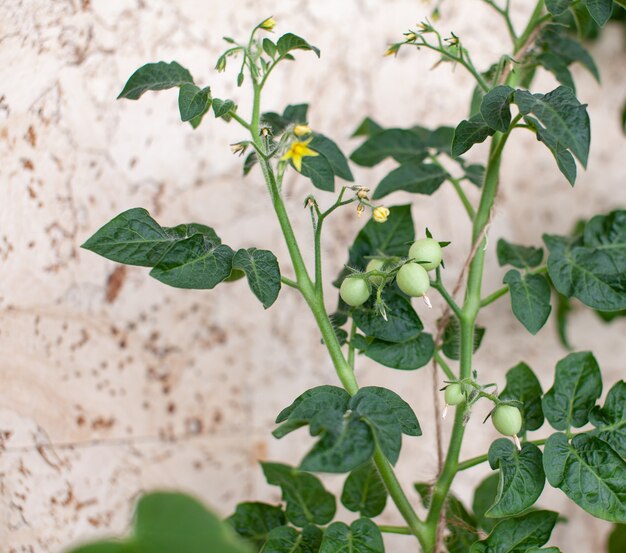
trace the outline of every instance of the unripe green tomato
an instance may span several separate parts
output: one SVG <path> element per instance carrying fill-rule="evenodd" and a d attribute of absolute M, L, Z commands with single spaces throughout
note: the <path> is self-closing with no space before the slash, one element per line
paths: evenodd
<path fill-rule="evenodd" d="M 419 264 L 411 262 L 402 266 L 399 270 L 396 278 L 399 288 L 406 294 L 413 297 L 419 297 L 424 295 L 430 287 L 430 280 L 427 271 Z"/>
<path fill-rule="evenodd" d="M 368 263 L 366 267 L 366 272 L 375 271 L 380 271 L 384 265 L 384 261 L 380 259 L 371 259 Z M 381 285 L 383 281 L 383 276 L 370 276 L 369 278 L 371 283 L 377 286 Z"/>
<path fill-rule="evenodd" d="M 427 272 L 437 268 L 440 264 L 442 260 L 442 249 L 438 242 L 431 238 L 426 238 L 415 241 L 409 249 L 409 258 L 413 259 L 416 261 L 425 261 L 428 263 L 419 263 Z"/>
<path fill-rule="evenodd" d="M 502 434 L 506 436 L 512 436 L 517 434 L 520 432 L 522 425 L 522 415 L 520 411 L 517 407 L 510 405 L 498 405 L 492 415 L 492 421 L 495 428 Z"/>
<path fill-rule="evenodd" d="M 347 304 L 354 307 L 362 305 L 370 297 L 370 288 L 365 279 L 358 277 L 349 277 L 345 278 L 340 287 L 340 295 L 343 301 Z"/>
<path fill-rule="evenodd" d="M 465 401 L 465 394 L 463 393 L 463 389 L 461 385 L 457 383 L 454 383 L 445 388 L 444 395 L 446 404 L 454 406 L 461 404 Z"/>

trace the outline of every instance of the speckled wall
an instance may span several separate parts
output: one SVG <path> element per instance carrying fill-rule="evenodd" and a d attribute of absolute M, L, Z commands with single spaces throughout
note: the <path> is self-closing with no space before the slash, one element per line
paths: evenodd
<path fill-rule="evenodd" d="M 275 251 L 288 275 L 287 256 L 259 172 L 242 179 L 240 159 L 231 155 L 228 144 L 242 138 L 239 128 L 209 119 L 196 132 L 179 122 L 174 91 L 147 95 L 139 103 L 114 101 L 130 72 L 146 61 L 177 59 L 219 96 L 236 98 L 245 114 L 250 94 L 233 86 L 234 72 L 219 76 L 211 69 L 224 46 L 221 35 L 243 36 L 256 21 L 273 14 L 282 33 L 292 29 L 323 49 L 321 60 L 303 52 L 275 72 L 263 108 L 280 110 L 286 103 L 311 102 L 310 125 L 335 138 L 349 151 L 356 145 L 347 138 L 364 115 L 370 114 L 386 125 L 457 123 L 464 116 L 472 84 L 462 69 L 443 66 L 431 71 L 435 58 L 426 52 L 404 51 L 397 59 L 381 57 L 386 45 L 430 12 L 428 4 L 409 0 L 277 1 L 123 0 L 4 0 L 0 5 L 0 546 L 2 553 L 54 553 L 70 542 L 125 529 L 137 494 L 156 487 L 190 490 L 226 516 L 241 499 L 278 500 L 278 491 L 265 485 L 255 461 L 265 459 L 296 462 L 310 442 L 305 432 L 278 442 L 270 437 L 276 412 L 309 386 L 337 382 L 306 307 L 293 290 L 284 289 L 275 305 L 265 313 L 243 280 L 210 292 L 170 289 L 149 278 L 145 269 L 120 267 L 78 247 L 98 227 L 122 210 L 143 205 L 166 226 L 193 221 L 213 225 L 232 247 L 255 245 Z M 605 95 L 588 74 L 577 70 L 580 98 L 589 104 L 593 133 L 590 164 L 573 191 L 557 171 L 548 151 L 522 132 L 511 139 L 491 234 L 522 243 L 539 243 L 542 232 L 567 232 L 576 220 L 626 203 L 626 145 L 618 122 L 625 89 L 625 40 L 619 28 L 608 28 L 601 41 L 591 47 L 600 67 Z M 485 311 L 480 322 L 490 329 L 475 362 L 485 380 L 503 383 L 504 371 L 521 359 L 528 361 L 548 388 L 555 362 L 564 355 L 551 321 L 534 339 L 514 320 L 504 299 Z M 398 473 L 406 484 L 432 478 L 436 466 L 430 367 L 416 372 L 392 371 L 358 359 L 360 382 L 392 387 L 414 406 L 425 432 L 420 439 L 406 439 Z M 454 243 L 446 251 L 446 280 L 453 282 L 467 253 L 468 224 L 452 190 L 445 187 L 433 197 L 394 197 L 395 202 L 414 201 L 415 222 Z M 486 67 L 508 39 L 496 16 L 479 0 L 444 2 L 440 28 L 462 36 L 479 66 Z M 624 320 L 607 327 L 585 309 L 575 309 L 570 336 L 577 349 L 594 349 L 609 384 L 624 374 Z M 547 491 L 541 501 L 545 507 L 564 508 L 570 523 L 557 528 L 555 542 L 566 551 L 600 552 L 609 524 L 595 522 L 557 492 Z M 324 250 L 327 275 L 334 275 L 346 259 L 346 247 L 362 223 L 349 208 L 329 224 Z M 311 250 L 310 222 L 301 202 L 309 190 L 307 182 L 291 174 L 286 181 L 287 203 L 306 252 Z M 483 453 L 495 435 L 489 424 L 482 428 L 483 405 L 470 422 L 463 457 Z M 471 499 L 471 487 L 487 473 L 486 466 L 462 473 L 454 485 L 462 499 Z M 493 238 L 490 242 L 485 291 L 498 287 L 504 272 L 496 266 Z M 374 185 L 390 165 L 371 171 L 356 170 L 359 184 Z M 435 296 L 432 313 L 417 305 L 429 329 L 441 312 L 442 304 Z M 389 551 L 410 551 L 408 537 L 389 540 Z M 516 22 L 522 22 L 528 8 L 514 1 Z M 399 522 L 392 504 L 382 516 L 386 522 Z M 536 87 L 546 92 L 555 83 L 545 75 Z M 325 479 L 331 489 L 340 489 L 342 477 Z M 329 194 L 317 194 L 322 203 L 330 202 Z"/>

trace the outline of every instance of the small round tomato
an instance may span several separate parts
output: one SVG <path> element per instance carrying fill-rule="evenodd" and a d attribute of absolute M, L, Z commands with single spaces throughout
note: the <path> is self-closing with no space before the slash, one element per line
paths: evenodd
<path fill-rule="evenodd" d="M 446 387 L 444 393 L 445 400 L 446 404 L 454 406 L 461 404 L 465 401 L 465 395 L 462 388 L 461 384 L 453 383 Z"/>
<path fill-rule="evenodd" d="M 362 305 L 370 297 L 370 286 L 365 279 L 357 276 L 350 276 L 345 278 L 340 287 L 340 295 L 343 301 L 347 304 L 354 307 Z"/>
<path fill-rule="evenodd" d="M 396 278 L 398 286 L 405 294 L 414 297 L 424 296 L 430 286 L 430 280 L 427 271 L 419 264 L 411 262 L 402 266 L 399 270 Z"/>
<path fill-rule="evenodd" d="M 442 249 L 438 242 L 431 238 L 426 238 L 415 241 L 409 249 L 409 258 L 410 258 L 418 262 L 426 262 L 424 263 L 419 263 L 427 272 L 437 268 L 441 263 L 443 254 Z"/>
<path fill-rule="evenodd" d="M 371 259 L 368 263 L 366 267 L 366 272 L 374 271 L 378 271 L 382 270 L 385 262 L 380 259 Z M 369 276 L 370 282 L 376 286 L 380 286 L 383 281 L 383 276 Z"/>
<path fill-rule="evenodd" d="M 522 425 L 522 415 L 520 411 L 517 407 L 510 405 L 502 404 L 497 406 L 492 414 L 492 421 L 495 428 L 502 434 L 506 436 L 511 436 L 516 435 L 520 432 Z"/>

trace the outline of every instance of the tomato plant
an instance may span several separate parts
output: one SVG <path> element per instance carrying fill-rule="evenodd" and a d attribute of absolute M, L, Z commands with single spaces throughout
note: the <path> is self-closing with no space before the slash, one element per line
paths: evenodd
<path fill-rule="evenodd" d="M 125 540 L 88 545 L 77 551 L 234 552 L 384 552 L 384 533 L 406 535 L 406 551 L 441 552 L 557 552 L 556 547 L 543 548 L 560 518 L 556 512 L 534 507 L 547 482 L 592 516 L 619 524 L 626 524 L 626 383 L 614 382 L 602 406 L 598 403 L 603 386 L 600 368 L 592 352 L 572 352 L 556 364 L 553 386 L 545 393 L 531 367 L 520 362 L 503 375 L 505 382 L 486 383 L 472 358 L 489 331 L 477 324 L 479 313 L 506 296 L 513 315 L 532 335 L 538 332 L 553 313 L 562 324 L 563 309 L 552 310 L 553 299 L 561 306 L 575 299 L 609 319 L 626 311 L 626 211 L 620 208 L 582 222 L 573 234 L 543 235 L 544 247 L 497 241 L 498 264 L 509 267 L 498 290 L 483 294 L 483 276 L 493 205 L 500 187 L 501 158 L 512 133 L 531 133 L 552 155 L 565 180 L 574 186 L 578 165 L 586 166 L 590 144 L 590 125 L 586 106 L 577 99 L 570 66 L 578 61 L 597 77 L 597 66 L 574 34 L 575 25 L 602 27 L 617 8 L 611 0 L 539 0 L 521 28 L 512 23 L 508 3 L 485 0 L 502 16 L 513 46 L 490 66 L 478 69 L 460 36 L 443 36 L 433 23 L 425 20 L 388 48 L 389 56 L 403 49 L 431 50 L 470 74 L 475 82 L 468 118 L 454 127 L 383 128 L 368 116 L 353 135 L 363 141 L 349 156 L 353 164 L 370 168 L 391 157 L 397 164 L 372 191 L 355 184 L 349 161 L 334 141 L 316 130 L 306 104 L 288 105 L 281 114 L 262 110 L 265 85 L 275 68 L 302 51 L 319 55 L 318 48 L 289 32 L 274 41 L 268 33 L 277 25 L 271 17 L 260 22 L 245 41 L 227 38 L 228 48 L 216 63 L 219 72 L 239 57 L 237 85 L 250 84 L 253 102 L 247 114 L 233 100 L 216 98 L 177 62 L 150 63 L 136 70 L 119 96 L 135 101 L 147 91 L 177 88 L 180 119 L 195 129 L 212 117 L 239 125 L 243 135 L 232 151 L 244 156 L 243 172 L 261 171 L 285 241 L 295 279 L 284 277 L 277 256 L 253 243 L 236 248 L 224 244 L 214 229 L 198 222 L 163 228 L 145 209 L 133 208 L 110 220 L 82 246 L 113 261 L 150 268 L 150 275 L 169 286 L 209 290 L 243 276 L 265 309 L 271 307 L 284 286 L 305 298 L 338 377 L 336 384 L 321 384 L 285 401 L 272 435 L 279 440 L 307 425 L 315 443 L 297 466 L 265 462 L 260 465 L 268 484 L 282 489 L 281 505 L 241 502 L 224 524 L 191 499 L 175 494 L 148 495 L 138 505 L 134 532 Z M 442 371 L 447 383 L 443 400 L 456 407 L 445 457 L 431 484 L 415 484 L 423 505 L 414 505 L 394 471 L 404 440 L 420 437 L 423 429 L 411 406 L 390 389 L 359 385 L 355 371 L 357 353 L 391 369 L 415 371 L 431 362 Z M 468 217 L 470 248 L 458 283 L 453 287 L 446 276 L 441 243 L 430 234 L 417 240 L 409 204 L 383 206 L 379 201 L 398 191 L 432 196 L 445 182 L 452 186 Z M 331 316 L 324 295 L 321 245 L 325 221 L 341 208 L 372 215 L 349 246 L 346 266 L 334 281 L 339 290 L 338 307 Z M 312 220 L 314 266 L 306 264 L 281 193 L 285 174 L 296 171 L 319 191 L 304 198 Z M 466 425 L 477 404 L 489 406 L 495 428 L 506 437 L 494 441 L 486 454 L 460 461 Z M 495 472 L 477 490 L 472 514 L 451 490 L 458 473 L 487 462 Z M 347 523 L 336 519 L 337 499 L 325 489 L 319 473 L 347 474 L 340 501 L 355 516 Z M 410 301 L 432 289 L 446 309 L 434 328 L 425 329 L 419 314 L 427 306 Z M 400 527 L 375 522 L 389 498 L 404 521 Z M 550 70 L 561 84 L 549 92 L 531 89 L 537 73 Z M 484 164 L 469 163 L 463 155 L 475 145 L 489 141 Z M 473 185 L 481 188 L 479 202 L 472 202 L 465 190 Z M 610 542 L 622 540 L 619 526 Z M 544 437 L 530 435 L 545 425 Z"/>

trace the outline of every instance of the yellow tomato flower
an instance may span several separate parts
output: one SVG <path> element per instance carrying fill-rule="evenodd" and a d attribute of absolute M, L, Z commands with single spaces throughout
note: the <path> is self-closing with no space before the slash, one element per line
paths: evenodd
<path fill-rule="evenodd" d="M 294 127 L 293 131 L 294 135 L 298 136 L 299 137 L 311 134 L 311 130 L 307 125 L 299 124 Z"/>
<path fill-rule="evenodd" d="M 390 213 L 389 209 L 383 206 L 379 206 L 374 209 L 372 213 L 372 217 L 375 222 L 382 223 L 386 222 Z"/>
<path fill-rule="evenodd" d="M 301 172 L 302 166 L 302 158 L 308 156 L 318 156 L 318 153 L 308 147 L 308 144 L 312 141 L 312 137 L 304 141 L 294 141 L 289 148 L 281 158 L 281 160 L 292 160 L 294 166 L 298 172 Z"/>
<path fill-rule="evenodd" d="M 259 28 L 260 28 L 267 31 L 273 31 L 276 25 L 276 22 L 273 17 L 270 17 L 263 21 L 259 26 Z"/>

